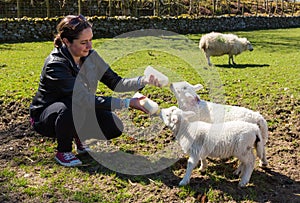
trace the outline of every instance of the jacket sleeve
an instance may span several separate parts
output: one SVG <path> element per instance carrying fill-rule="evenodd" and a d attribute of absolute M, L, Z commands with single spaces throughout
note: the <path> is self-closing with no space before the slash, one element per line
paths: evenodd
<path fill-rule="evenodd" d="M 142 89 L 144 86 L 140 84 L 141 77 L 126 79 L 121 77 L 111 69 L 107 63 L 100 57 L 96 51 L 93 51 L 84 61 L 82 65 L 79 73 L 76 79 L 73 95 L 73 102 L 83 107 L 89 107 L 94 106 L 98 109 L 112 110 L 119 109 L 123 108 L 122 100 L 114 97 L 96 96 L 95 95 L 97 84 L 96 80 L 101 82 L 105 84 L 109 88 L 114 91 L 118 92 L 122 92 L 135 91 Z"/>
<path fill-rule="evenodd" d="M 82 68 L 91 70 L 92 68 L 94 71 L 93 75 L 94 74 L 98 75 L 98 80 L 105 84 L 107 87 L 116 92 L 123 92 L 136 91 L 140 90 L 145 87 L 141 84 L 141 77 L 128 78 L 124 78 L 120 77 L 117 73 L 113 71 L 105 61 L 100 57 L 96 51 L 94 51 L 86 58 Z M 92 78 L 93 76 L 91 75 L 88 79 Z"/>
<path fill-rule="evenodd" d="M 52 61 L 51 63 L 47 63 L 42 72 L 39 90 L 46 93 L 48 99 L 54 98 L 52 99 L 56 100 L 59 100 L 60 98 L 67 97 L 71 96 L 73 91 L 74 83 L 75 79 L 71 72 L 71 71 L 68 66 L 64 63 L 60 61 Z"/>
<path fill-rule="evenodd" d="M 85 76 L 80 71 L 76 79 L 73 92 L 73 104 L 82 108 L 90 108 L 94 107 L 97 109 L 110 110 L 121 109 L 122 107 L 122 100 L 118 98 L 101 96 L 95 96 L 95 94 L 94 93 L 89 91 L 89 88 L 86 82 Z"/>

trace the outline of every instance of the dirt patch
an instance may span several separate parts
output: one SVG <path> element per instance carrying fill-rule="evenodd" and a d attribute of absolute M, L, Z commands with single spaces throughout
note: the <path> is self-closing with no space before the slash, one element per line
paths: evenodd
<path fill-rule="evenodd" d="M 299 170 L 300 160 L 300 137 L 299 101 L 293 100 L 278 100 L 278 107 L 271 108 L 262 106 L 261 112 L 271 124 L 269 140 L 267 146 L 267 157 L 269 164 L 268 168 L 262 169 L 256 166 L 250 181 L 250 185 L 245 189 L 240 189 L 236 186 L 238 181 L 232 174 L 237 165 L 236 159 L 222 160 L 215 160 L 209 159 L 208 173 L 202 174 L 196 172 L 192 175 L 189 192 L 190 192 L 184 199 L 180 196 L 181 190 L 177 185 L 185 172 L 186 162 L 186 158 L 182 158 L 171 167 L 155 174 L 144 176 L 142 182 L 147 182 L 142 184 L 134 177 L 118 174 L 119 178 L 126 179 L 129 183 L 128 193 L 136 194 L 133 199 L 129 199 L 128 202 L 140 202 L 148 196 L 155 196 L 154 201 L 177 202 L 207 202 L 208 198 L 206 195 L 208 190 L 213 189 L 216 200 L 227 202 L 227 201 L 238 202 L 251 199 L 251 202 L 300 202 L 300 174 Z M 25 100 L 20 102 L 15 102 L 5 105 L 1 104 L 0 133 L 0 162 L 1 174 L 6 167 L 13 167 L 17 172 L 21 164 L 33 166 L 34 170 L 39 170 L 40 166 L 35 163 L 39 162 L 31 159 L 33 154 L 32 147 L 43 144 L 46 138 L 41 137 L 31 130 L 28 119 L 28 108 L 25 104 L 29 102 Z M 38 202 L 42 200 L 37 197 L 33 198 L 26 194 L 21 193 L 14 191 L 12 193 L 5 183 L 6 177 L 2 175 L 0 177 L 1 188 L 0 191 L 0 202 Z M 84 171 L 92 173 L 103 173 L 110 170 L 96 163 L 95 165 L 87 167 L 82 167 Z M 62 202 L 76 202 L 66 199 L 63 195 L 58 192 L 57 194 L 43 194 L 42 199 L 44 202 L 55 196 L 57 201 Z M 40 160 L 53 157 L 53 153 L 44 153 L 39 156 Z M 220 181 L 214 180 L 211 175 L 212 171 L 224 179 Z M 160 180 L 162 183 L 158 188 L 154 180 Z M 112 188 L 107 185 L 102 188 L 113 189 L 113 180 L 111 180 Z M 41 177 L 36 183 L 43 182 Z M 90 157 L 84 161 L 93 161 Z M 105 189 L 98 192 L 106 193 Z M 16 176 L 22 176 L 25 174 L 16 174 Z M 208 189 L 205 191 L 201 190 L 204 187 Z M 232 199 L 227 199 L 229 194 Z M 111 183 L 107 180 L 105 184 Z M 107 175 L 106 179 L 110 179 Z"/>

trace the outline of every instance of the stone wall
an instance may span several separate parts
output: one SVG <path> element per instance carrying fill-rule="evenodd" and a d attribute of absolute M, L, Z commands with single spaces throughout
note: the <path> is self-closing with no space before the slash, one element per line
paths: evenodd
<path fill-rule="evenodd" d="M 93 24 L 94 38 L 107 37 L 113 37 L 127 32 L 144 29 L 159 29 L 171 31 L 181 34 L 205 33 L 212 31 L 236 31 L 247 30 L 268 29 L 289 28 L 300 27 L 300 17 L 272 17 L 259 16 L 255 17 L 207 17 L 195 18 L 185 17 L 171 18 L 149 17 L 140 18 L 128 17 L 94 17 L 88 18 Z M 0 42 L 20 42 L 53 40 L 56 26 L 61 19 L 62 18 L 48 18 L 44 19 L 38 18 L 23 18 L 21 19 L 0 19 Z"/>

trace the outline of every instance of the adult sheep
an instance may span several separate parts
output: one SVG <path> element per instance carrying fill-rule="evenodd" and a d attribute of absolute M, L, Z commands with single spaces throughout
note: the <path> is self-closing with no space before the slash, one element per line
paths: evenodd
<path fill-rule="evenodd" d="M 196 113 L 195 112 L 189 111 L 184 111 L 174 106 L 161 110 L 161 117 L 166 126 L 168 126 L 173 132 L 183 151 L 189 154 L 188 162 L 185 176 L 184 177 L 179 184 L 181 186 L 189 183 L 192 171 L 196 166 L 200 160 L 201 162 L 200 171 L 205 171 L 207 166 L 206 159 L 207 157 L 218 158 L 228 158 L 234 156 L 240 160 L 240 164 L 233 174 L 242 176 L 239 183 L 239 187 L 245 187 L 249 181 L 255 165 L 255 156 L 253 150 L 255 147 L 258 158 L 262 158 L 263 154 L 263 145 L 260 131 L 257 125 L 251 123 L 240 121 L 232 121 L 223 123 L 213 124 L 200 121 L 189 122 L 188 117 Z"/>
<path fill-rule="evenodd" d="M 210 60 L 210 56 L 221 56 L 227 54 L 229 55 L 229 60 L 228 62 L 230 66 L 231 64 L 235 65 L 235 64 L 233 56 L 237 55 L 247 50 L 253 51 L 253 48 L 250 42 L 245 38 L 240 38 L 236 35 L 232 34 L 224 34 L 216 32 L 211 32 L 201 37 L 200 41 L 199 42 L 199 48 L 203 50 L 206 56 L 208 64 L 210 67 L 212 65 Z"/>
<path fill-rule="evenodd" d="M 179 108 L 185 111 L 192 111 L 196 113 L 192 118 L 191 116 L 190 121 L 195 120 L 203 121 L 210 123 L 221 123 L 231 121 L 242 121 L 257 124 L 261 132 L 262 137 L 262 141 L 264 145 L 267 143 L 268 137 L 268 126 L 266 121 L 263 116 L 259 113 L 243 107 L 227 105 L 219 104 L 203 100 L 199 96 L 199 95 L 195 92 L 203 87 L 201 84 L 196 85 L 192 85 L 185 81 L 181 82 L 175 82 L 170 85 L 170 90 L 174 93 L 178 103 Z M 267 166 L 267 160 L 266 158 L 265 147 L 263 151 L 263 156 L 260 162 L 260 166 L 263 167 Z"/>

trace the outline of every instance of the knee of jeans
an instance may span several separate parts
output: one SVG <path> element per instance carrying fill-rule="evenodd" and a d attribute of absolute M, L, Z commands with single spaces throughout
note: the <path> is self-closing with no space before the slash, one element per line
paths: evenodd
<path fill-rule="evenodd" d="M 105 135 L 106 139 L 108 140 L 116 138 L 122 135 L 122 131 L 117 131 L 119 132 L 112 133 Z"/>
<path fill-rule="evenodd" d="M 124 130 L 124 126 L 122 122 L 117 122 L 119 123 L 115 123 L 115 126 L 110 128 L 111 129 L 103 129 L 103 132 L 106 138 L 106 139 L 110 140 L 111 139 L 116 138 L 122 135 L 122 134 Z"/>
<path fill-rule="evenodd" d="M 57 122 L 56 124 L 57 126 L 58 122 L 62 125 L 70 127 L 73 127 L 74 126 L 72 114 L 72 110 L 68 108 L 64 108 L 59 112 L 56 122 Z"/>

